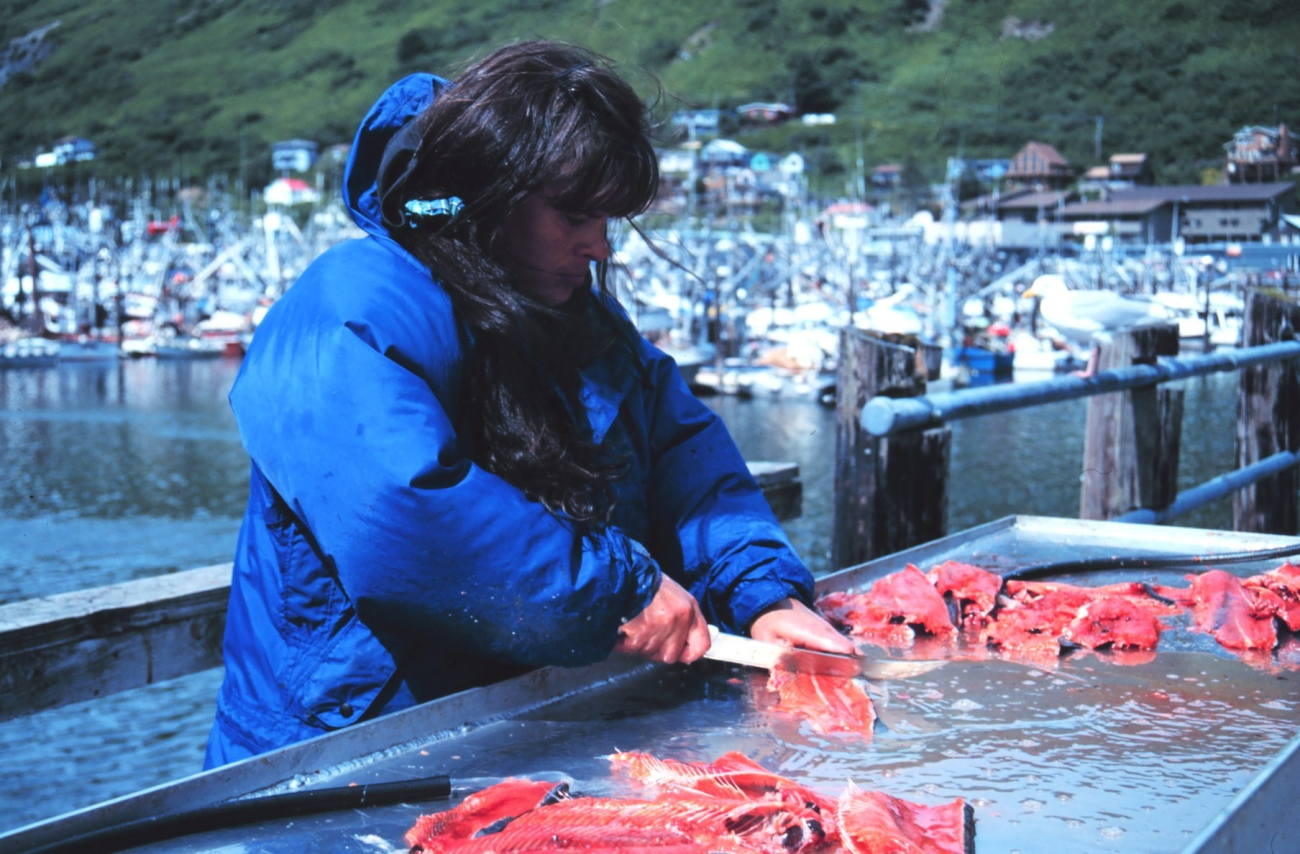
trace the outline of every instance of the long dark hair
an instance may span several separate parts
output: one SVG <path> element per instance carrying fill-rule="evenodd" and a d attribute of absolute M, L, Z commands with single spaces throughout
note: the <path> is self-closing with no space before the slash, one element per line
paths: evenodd
<path fill-rule="evenodd" d="M 612 218 L 628 218 L 645 210 L 656 196 L 658 176 L 647 107 L 604 57 L 577 47 L 549 42 L 528 42 L 504 47 L 466 68 L 389 148 L 407 148 L 396 168 L 381 168 L 379 190 L 390 234 L 434 272 L 475 342 L 463 383 L 459 438 L 471 459 L 543 503 L 551 511 L 577 521 L 603 524 L 613 510 L 611 482 L 621 475 L 625 462 L 608 456 L 591 440 L 579 394 L 581 369 L 608 347 L 625 346 L 586 299 L 586 288 L 562 307 L 547 306 L 523 293 L 506 267 L 506 220 L 529 194 L 546 187 L 549 204 L 566 214 L 601 213 Z M 452 197 L 463 199 L 464 209 L 456 218 L 408 219 L 403 212 L 406 201 Z M 596 264 L 595 285 L 606 295 L 607 262 Z"/>

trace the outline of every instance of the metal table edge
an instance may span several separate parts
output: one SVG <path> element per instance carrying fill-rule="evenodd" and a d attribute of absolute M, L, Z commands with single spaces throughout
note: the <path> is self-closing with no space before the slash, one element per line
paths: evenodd
<path fill-rule="evenodd" d="M 396 752 L 410 750 L 527 713 L 542 706 L 597 687 L 629 679 L 663 665 L 617 655 L 604 662 L 578 668 L 545 667 L 502 682 L 471 689 L 227 765 L 0 833 L 0 854 L 11 854 L 121 823 L 197 808 L 247 796 L 300 788 L 332 780 Z"/>

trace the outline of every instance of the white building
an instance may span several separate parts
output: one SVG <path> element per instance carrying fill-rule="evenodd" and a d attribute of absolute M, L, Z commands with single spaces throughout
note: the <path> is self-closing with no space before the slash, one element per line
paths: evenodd
<path fill-rule="evenodd" d="M 269 205 L 280 205 L 284 206 L 316 202 L 319 198 L 319 193 L 303 180 L 295 178 L 282 178 L 274 181 L 263 190 L 264 201 Z"/>

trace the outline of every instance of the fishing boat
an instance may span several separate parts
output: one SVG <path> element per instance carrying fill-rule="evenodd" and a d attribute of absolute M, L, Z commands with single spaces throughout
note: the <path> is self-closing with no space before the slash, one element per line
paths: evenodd
<path fill-rule="evenodd" d="M 998 351 L 974 345 L 968 345 L 954 349 L 951 358 L 952 364 L 959 369 L 964 369 L 972 373 L 996 376 L 1009 376 L 1013 373 L 1016 353 L 1008 350 Z"/>
<path fill-rule="evenodd" d="M 39 336 L 22 336 L 0 344 L 0 368 L 16 368 L 49 367 L 57 365 L 60 358 L 61 347 L 59 343 Z"/>
<path fill-rule="evenodd" d="M 114 360 L 122 356 L 117 338 L 82 336 L 66 336 L 60 339 L 60 360 L 64 362 L 93 362 Z"/>
<path fill-rule="evenodd" d="M 396 851 L 419 815 L 445 810 L 470 793 L 512 776 L 567 780 L 575 793 L 624 795 L 606 757 L 616 750 L 645 750 L 673 759 L 701 761 L 737 749 L 777 773 L 833 796 L 850 780 L 898 796 L 938 804 L 960 796 L 975 807 L 976 851 L 1029 850 L 1046 838 L 1058 854 L 1091 851 L 1122 836 L 1124 850 L 1179 850 L 1187 854 L 1300 849 L 1300 803 L 1292 796 L 1300 770 L 1300 684 L 1251 667 L 1203 634 L 1177 628 L 1150 658 L 1080 652 L 1046 669 L 990 658 L 953 661 L 934 672 L 889 683 L 888 697 L 877 696 L 877 732 L 822 737 L 754 704 L 766 677 L 728 665 L 702 661 L 686 669 L 619 657 L 583 669 L 545 668 L 503 682 L 463 692 L 237 763 L 11 831 L 0 837 L 0 852 L 30 851 L 60 843 L 68 850 L 101 850 L 109 832 L 116 851 L 154 840 L 149 851 Z M 932 567 L 948 560 L 974 561 L 997 573 L 1020 566 L 1133 552 L 1133 525 L 1015 515 L 823 577 L 817 592 L 855 591 L 907 566 Z M 1252 551 L 1294 544 L 1291 538 L 1145 525 L 1140 552 L 1151 557 Z M 1188 566 L 1131 572 L 1135 579 L 1179 583 Z M 336 804 L 350 789 L 355 797 L 335 812 L 303 804 L 313 796 Z"/>
<path fill-rule="evenodd" d="M 184 335 L 158 339 L 152 346 L 152 355 L 160 359 L 197 359 L 218 358 L 227 354 L 227 342 L 221 339 L 202 338 L 197 336 Z"/>

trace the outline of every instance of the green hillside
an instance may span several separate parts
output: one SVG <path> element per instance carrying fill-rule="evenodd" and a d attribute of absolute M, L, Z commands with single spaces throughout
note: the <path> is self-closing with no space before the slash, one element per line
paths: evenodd
<path fill-rule="evenodd" d="M 838 113 L 834 127 L 805 128 L 797 123 L 740 137 L 753 147 L 802 149 L 831 184 L 861 153 L 865 164 L 909 161 L 929 179 L 939 179 L 947 156 L 1009 157 L 1029 138 L 1053 143 L 1077 169 L 1092 165 L 1100 120 L 1102 153 L 1146 151 L 1161 182 L 1194 182 L 1221 159 L 1223 144 L 1239 126 L 1286 121 L 1300 126 L 1300 5 L 1290 0 L 1086 0 L 712 0 L 67 0 L 0 0 L 0 46 L 57 21 L 43 38 L 49 54 L 30 71 L 20 71 L 23 50 L 9 50 L 8 78 L 0 91 L 0 168 L 6 170 L 63 134 L 87 136 L 101 148 L 96 172 L 199 177 L 220 173 L 256 181 L 269 173 L 268 143 L 297 136 L 328 144 L 346 141 L 369 102 L 394 78 L 415 68 L 451 75 L 459 62 L 503 41 L 539 36 L 575 41 L 614 57 L 648 96 L 662 83 L 665 113 L 682 105 L 732 107 L 750 100 L 793 100 L 802 111 Z"/>

